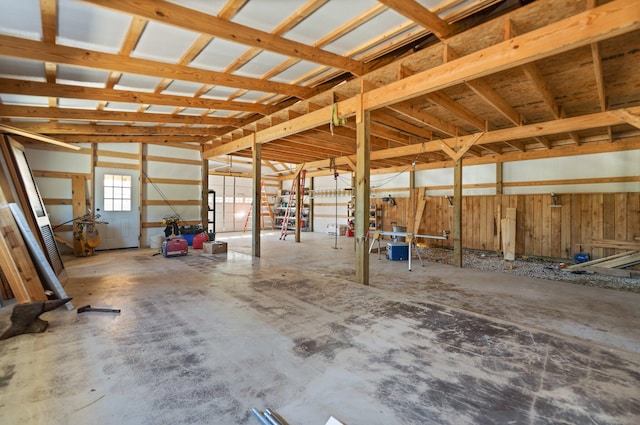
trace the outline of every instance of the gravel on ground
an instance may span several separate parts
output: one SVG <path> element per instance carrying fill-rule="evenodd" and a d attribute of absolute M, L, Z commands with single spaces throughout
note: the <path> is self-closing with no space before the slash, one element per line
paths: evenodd
<path fill-rule="evenodd" d="M 593 273 L 575 273 L 564 268 L 573 264 L 569 262 L 562 262 L 558 260 L 533 257 L 517 257 L 512 261 L 504 260 L 503 255 L 495 252 L 490 252 L 470 250 L 463 250 L 463 267 L 481 270 L 501 272 L 522 276 L 558 281 L 570 282 L 575 284 L 640 293 L 640 279 L 619 277 Z M 436 247 L 421 247 L 420 252 L 423 260 L 446 264 L 453 264 L 453 253 L 451 249 Z"/>

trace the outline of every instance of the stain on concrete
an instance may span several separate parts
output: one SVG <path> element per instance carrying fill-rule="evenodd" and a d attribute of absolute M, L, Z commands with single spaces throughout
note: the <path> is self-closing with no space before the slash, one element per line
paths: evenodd
<path fill-rule="evenodd" d="M 15 365 L 6 365 L 2 367 L 2 373 L 0 376 L 0 388 L 2 388 L 8 386 L 8 385 L 15 374 Z"/>
<path fill-rule="evenodd" d="M 298 355 L 304 358 L 306 358 L 317 355 L 322 355 L 326 360 L 331 360 L 335 359 L 337 353 L 351 346 L 346 341 L 341 341 L 328 335 L 323 335 L 314 339 L 312 339 L 303 337 L 294 339 L 294 344 L 293 351 Z"/>

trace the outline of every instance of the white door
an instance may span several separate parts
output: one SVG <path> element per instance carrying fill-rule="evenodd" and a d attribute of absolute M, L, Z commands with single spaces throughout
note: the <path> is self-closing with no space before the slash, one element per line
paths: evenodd
<path fill-rule="evenodd" d="M 139 247 L 140 224 L 138 192 L 139 178 L 139 171 L 135 170 L 95 167 L 95 214 L 101 215 L 98 220 L 109 224 L 101 224 L 97 226 L 100 238 L 100 243 L 97 250 Z"/>

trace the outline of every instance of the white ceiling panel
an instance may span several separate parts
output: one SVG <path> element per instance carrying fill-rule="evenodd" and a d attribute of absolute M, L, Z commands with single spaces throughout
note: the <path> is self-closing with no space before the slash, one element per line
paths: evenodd
<path fill-rule="evenodd" d="M 407 18 L 392 10 L 388 10 L 370 20 L 334 42 L 326 46 L 324 49 L 342 55 L 368 42 L 372 38 L 372 34 L 379 34 L 384 33 L 393 28 L 403 23 L 407 22 Z"/>
<path fill-rule="evenodd" d="M 134 74 L 123 74 L 120 78 L 118 82 L 114 87 L 115 89 L 124 90 L 128 90 L 144 92 L 153 92 L 158 85 L 162 80 L 161 78 L 150 77 Z"/>
<path fill-rule="evenodd" d="M 66 65 L 58 65 L 57 74 L 57 79 L 58 83 L 82 86 L 104 88 L 109 75 L 108 71 L 99 70 Z"/>
<path fill-rule="evenodd" d="M 318 67 L 308 74 L 304 76 L 304 79 L 296 82 L 299 84 L 306 84 L 310 82 L 315 82 L 318 80 L 322 80 L 326 78 L 329 79 L 329 75 L 333 73 L 334 75 L 337 71 L 333 68 L 323 67 Z"/>
<path fill-rule="evenodd" d="M 438 7 L 441 4 L 448 3 L 441 0 L 418 0 L 416 1 L 429 10 L 432 11 Z M 471 2 L 468 0 L 466 0 L 460 3 L 466 4 Z"/>
<path fill-rule="evenodd" d="M 193 96 L 198 90 L 202 88 L 203 85 L 204 84 L 177 80 L 175 80 L 161 93 L 166 94 L 178 95 L 189 96 Z"/>
<path fill-rule="evenodd" d="M 140 106 L 140 104 L 125 102 L 108 102 L 104 109 L 104 110 L 111 111 L 137 112 L 137 110 Z"/>
<path fill-rule="evenodd" d="M 208 14 L 216 16 L 222 8 L 227 2 L 227 0 L 168 0 L 168 2 L 172 3 L 195 10 L 199 12 Z"/>
<path fill-rule="evenodd" d="M 179 112 L 178 115 L 185 115 L 200 116 L 204 114 L 207 110 L 208 109 L 202 108 L 185 108 L 185 109 Z"/>
<path fill-rule="evenodd" d="M 112 53 L 118 53 L 125 37 L 131 21 L 131 17 L 105 8 L 98 8 L 82 2 L 67 0 L 58 0 L 58 29 L 57 43 L 70 46 Z"/>
<path fill-rule="evenodd" d="M 16 78 L 33 81 L 38 81 L 42 82 L 46 81 L 45 67 L 43 62 L 31 61 L 32 60 L 17 59 L 6 57 L 0 57 L 0 76 L 6 78 Z"/>
<path fill-rule="evenodd" d="M 188 126 L 190 127 L 188 128 L 205 128 L 209 126 L 205 124 L 192 124 Z"/>
<path fill-rule="evenodd" d="M 450 2 L 439 0 L 417 0 L 420 4 L 431 11 L 441 10 L 438 15 L 441 17 L 448 15 L 457 10 L 464 9 L 471 5 L 475 3 L 480 3 L 472 0 L 468 0 L 455 2 Z M 448 3 L 452 5 L 443 10 L 441 5 L 447 4 Z"/>
<path fill-rule="evenodd" d="M 170 114 L 174 111 L 175 107 L 173 106 L 157 105 L 153 105 L 151 106 L 144 111 L 150 113 L 163 114 Z"/>
<path fill-rule="evenodd" d="M 252 28 L 267 32 L 271 32 L 292 14 L 305 4 L 306 0 L 259 0 L 257 1 L 250 1 L 231 19 L 235 22 L 246 26 Z"/>
<path fill-rule="evenodd" d="M 332 0 L 320 8 L 314 13 L 284 35 L 287 38 L 307 44 L 312 44 L 332 31 L 350 21 L 378 3 L 376 0 L 360 0 L 356 1 Z M 370 34 L 379 34 L 378 30 Z"/>
<path fill-rule="evenodd" d="M 208 99 L 226 100 L 233 94 L 238 91 L 238 89 L 229 87 L 221 86 L 215 86 L 207 92 L 200 97 Z"/>
<path fill-rule="evenodd" d="M 48 106 L 48 97 L 38 96 L 17 95 L 9 94 L 2 94 L 0 97 L 0 103 L 7 105 L 35 106 Z"/>
<path fill-rule="evenodd" d="M 157 123 L 149 122 L 136 122 L 132 124 L 132 126 L 141 127 L 152 127 L 157 125 Z"/>
<path fill-rule="evenodd" d="M 98 120 L 97 125 L 116 126 L 126 126 L 127 124 L 126 122 L 118 121 L 99 121 Z"/>
<path fill-rule="evenodd" d="M 96 110 L 98 105 L 97 101 L 88 100 L 80 99 L 72 99 L 62 98 L 58 100 L 58 106 L 62 108 L 79 109 L 83 109 Z"/>
<path fill-rule="evenodd" d="M 49 123 L 49 120 L 47 119 L 40 119 L 24 118 L 21 117 L 17 118 L 10 118 L 11 122 L 20 122 L 39 123 Z"/>
<path fill-rule="evenodd" d="M 225 117 L 229 116 L 230 112 L 226 110 L 217 110 L 208 114 L 207 116 L 212 117 Z"/>
<path fill-rule="evenodd" d="M 177 63 L 191 45 L 195 42 L 198 37 L 197 33 L 185 30 L 153 21 L 150 21 L 147 25 L 131 56 L 141 58 L 169 63 Z"/>
<path fill-rule="evenodd" d="M 291 83 L 298 80 L 303 76 L 312 71 L 320 67 L 320 65 L 311 62 L 305 61 L 298 61 L 298 62 L 275 76 L 270 79 L 278 82 Z"/>
<path fill-rule="evenodd" d="M 235 99 L 239 101 L 254 102 L 259 100 L 266 96 L 270 95 L 270 93 L 263 92 L 261 91 L 248 91 Z"/>
<path fill-rule="evenodd" d="M 37 40 L 42 40 L 42 29 L 40 11 L 40 4 L 39 0 L 0 0 L 0 34 L 8 35 Z"/>
<path fill-rule="evenodd" d="M 382 42 L 354 56 L 354 59 L 359 59 L 365 57 L 370 52 L 388 45 L 392 45 L 396 41 L 407 37 L 410 33 L 418 31 L 424 31 L 423 27 L 419 26 L 415 26 L 401 33 L 396 36 L 386 39 Z"/>
<path fill-rule="evenodd" d="M 224 71 L 232 62 L 249 49 L 247 46 L 241 44 L 228 41 L 218 38 L 214 38 L 188 66 L 215 71 Z"/>
<path fill-rule="evenodd" d="M 166 123 L 162 126 L 167 127 L 183 127 L 184 125 L 185 124 L 175 123 Z"/>
<path fill-rule="evenodd" d="M 275 67 L 286 61 L 289 57 L 279 54 L 266 51 L 263 51 L 235 72 L 236 74 L 246 76 L 257 78 L 261 77 L 266 73 Z"/>

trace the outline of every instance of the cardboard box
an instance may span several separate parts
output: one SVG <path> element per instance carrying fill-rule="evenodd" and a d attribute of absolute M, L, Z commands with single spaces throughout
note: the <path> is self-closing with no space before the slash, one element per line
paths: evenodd
<path fill-rule="evenodd" d="M 330 235 L 336 235 L 336 225 L 334 224 L 328 224 L 327 227 L 327 234 Z M 338 230 L 338 235 L 343 236 L 346 234 L 347 229 L 347 225 L 338 225 L 337 232 Z"/>
<path fill-rule="evenodd" d="M 205 253 L 212 254 L 227 253 L 227 243 L 225 242 L 215 241 L 212 241 L 208 242 L 204 242 L 203 245 L 203 252 Z"/>

